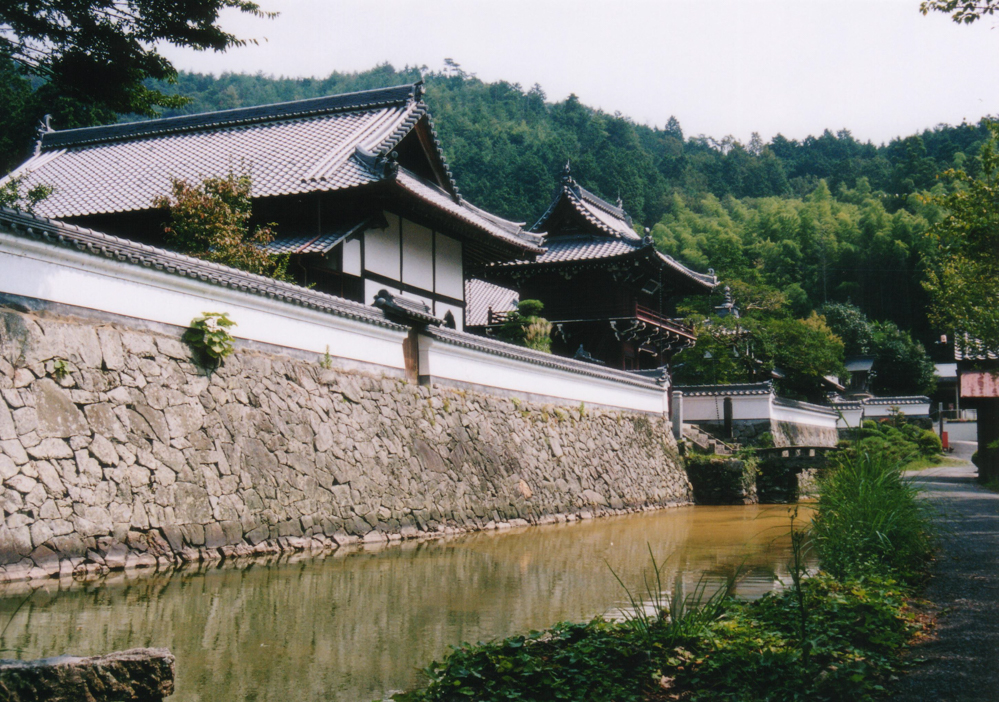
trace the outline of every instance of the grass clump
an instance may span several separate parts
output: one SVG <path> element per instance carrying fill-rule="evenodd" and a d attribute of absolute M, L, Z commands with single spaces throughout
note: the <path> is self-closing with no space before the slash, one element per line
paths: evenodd
<path fill-rule="evenodd" d="M 920 578 L 933 551 L 933 536 L 928 505 L 918 497 L 918 490 L 903 475 L 904 464 L 889 451 L 872 452 L 859 448 L 833 459 L 833 466 L 820 481 L 818 508 L 812 523 L 812 534 L 823 569 L 839 579 L 859 578 L 868 575 L 894 576 L 912 584 Z"/>

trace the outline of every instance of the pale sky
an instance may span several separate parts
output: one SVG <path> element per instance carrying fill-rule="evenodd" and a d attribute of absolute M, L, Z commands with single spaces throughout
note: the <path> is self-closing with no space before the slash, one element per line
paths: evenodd
<path fill-rule="evenodd" d="M 755 130 L 768 140 L 779 131 L 791 139 L 847 127 L 858 138 L 878 143 L 942 123 L 974 122 L 999 110 L 999 17 L 964 26 L 939 13 L 924 17 L 918 12 L 919 0 L 619 0 L 615 3 L 580 0 L 258 0 L 265 9 L 280 11 L 278 19 L 264 20 L 233 14 L 224 15 L 223 26 L 238 35 L 268 40 L 221 54 L 163 49 L 178 69 L 205 72 L 260 72 L 277 76 L 324 76 L 333 71 L 360 71 L 384 62 L 441 68 L 448 56 L 485 81 L 506 80 L 528 87 L 538 82 L 553 102 L 575 92 L 584 104 L 633 117 L 634 121 L 661 126 L 674 114 L 688 136 L 703 134 L 718 138 L 731 134 L 745 143 Z"/>

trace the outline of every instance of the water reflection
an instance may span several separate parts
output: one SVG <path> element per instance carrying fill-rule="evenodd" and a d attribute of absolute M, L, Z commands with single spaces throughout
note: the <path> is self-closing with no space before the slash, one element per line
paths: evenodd
<path fill-rule="evenodd" d="M 22 649 L 25 659 L 59 654 L 90 655 L 139 646 L 167 647 L 177 656 L 177 701 L 251 700 L 289 702 L 300 700 L 372 700 L 416 682 L 419 668 L 446 652 L 449 644 L 482 640 L 547 626 L 559 620 L 581 620 L 625 606 L 625 595 L 609 571 L 609 564 L 633 590 L 642 589 L 642 572 L 649 564 L 647 543 L 659 558 L 670 554 L 663 575 L 668 584 L 680 572 L 689 591 L 702 575 L 719 584 L 742 565 L 738 594 L 752 598 L 774 588 L 774 575 L 784 573 L 789 550 L 787 509 L 738 506 L 688 508 L 419 543 L 406 543 L 376 551 L 361 551 L 291 564 L 156 575 L 79 586 L 61 591 L 53 584 L 39 590 L 14 617 L 0 646 Z M 6 622 L 19 601 L 11 591 L 0 602 L 0 621 Z"/>

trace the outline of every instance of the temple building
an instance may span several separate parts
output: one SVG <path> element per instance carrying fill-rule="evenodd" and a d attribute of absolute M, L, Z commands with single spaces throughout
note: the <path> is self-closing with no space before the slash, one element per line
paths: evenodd
<path fill-rule="evenodd" d="M 468 328 L 493 334 L 519 300 L 538 299 L 544 304 L 543 316 L 553 323 L 553 353 L 598 362 L 620 370 L 657 372 L 673 355 L 694 342 L 694 331 L 676 319 L 676 299 L 689 295 L 710 293 L 718 283 L 715 275 L 698 273 L 657 251 L 651 238 L 636 233 L 631 219 L 620 202 L 614 206 L 577 184 L 567 164 L 553 202 L 531 231 L 544 232 L 543 253 L 535 258 L 495 262 L 476 268 L 466 286 L 469 303 Z"/>
<path fill-rule="evenodd" d="M 529 261 L 541 252 L 540 236 L 471 205 L 460 194 L 450 174 L 434 130 L 421 83 L 271 105 L 64 131 L 42 130 L 35 155 L 11 175 L 24 177 L 24 188 L 42 184 L 53 188 L 52 194 L 36 206 L 37 214 L 147 244 L 171 248 L 162 231 L 168 213 L 154 206 L 154 199 L 170 194 L 171 179 L 178 178 L 195 185 L 207 177 L 224 177 L 229 173 L 250 175 L 254 225 L 274 223 L 278 238 L 268 246 L 272 252 L 290 255 L 289 272 L 297 283 L 356 302 L 373 303 L 379 291 L 402 292 L 425 303 L 434 317 L 451 319 L 458 329 L 464 328 L 466 271 L 500 262 Z"/>

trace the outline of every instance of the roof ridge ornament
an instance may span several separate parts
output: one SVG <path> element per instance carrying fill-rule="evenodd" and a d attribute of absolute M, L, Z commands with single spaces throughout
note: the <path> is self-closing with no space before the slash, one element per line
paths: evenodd
<path fill-rule="evenodd" d="M 413 84 L 413 99 L 417 101 L 421 100 L 425 92 L 425 82 L 422 76 L 418 81 Z"/>
<path fill-rule="evenodd" d="M 41 153 L 42 141 L 45 134 L 53 132 L 54 130 L 51 125 L 52 114 L 46 114 L 40 121 L 36 131 L 37 137 L 34 150 L 33 155 L 37 156 Z"/>

